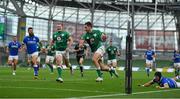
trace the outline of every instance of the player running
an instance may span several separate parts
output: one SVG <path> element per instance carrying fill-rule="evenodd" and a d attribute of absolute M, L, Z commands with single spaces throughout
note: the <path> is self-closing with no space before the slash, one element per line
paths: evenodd
<path fill-rule="evenodd" d="M 62 69 L 63 58 L 67 57 L 66 55 L 66 51 L 70 49 L 73 42 L 72 37 L 69 35 L 71 34 L 63 30 L 63 26 L 64 25 L 61 24 L 57 25 L 58 31 L 53 34 L 53 40 L 55 48 L 56 66 L 57 64 L 58 78 L 55 80 L 62 83 L 63 82 L 62 75 L 62 71 L 63 67 Z"/>
<path fill-rule="evenodd" d="M 178 50 L 176 50 L 173 57 L 174 64 L 175 72 L 175 76 L 178 76 L 179 75 L 180 65 L 180 51 Z"/>
<path fill-rule="evenodd" d="M 88 49 L 86 45 L 82 43 L 81 44 L 81 39 L 78 44 L 74 46 L 76 47 L 74 48 L 76 53 L 76 57 L 79 67 L 80 67 L 81 77 L 83 77 L 83 62 L 85 58 L 86 55 L 87 57 L 88 53 Z"/>
<path fill-rule="evenodd" d="M 154 79 L 142 85 L 138 85 L 144 87 L 148 87 L 155 83 L 156 83 L 160 86 L 156 86 L 156 88 L 160 89 L 171 88 L 180 88 L 180 82 L 177 82 L 175 81 L 180 79 L 179 76 L 177 76 L 173 78 L 167 78 L 162 76 L 161 72 L 155 72 L 154 77 Z"/>
<path fill-rule="evenodd" d="M 107 63 L 108 65 L 111 69 L 112 70 L 116 72 L 114 73 L 117 78 L 119 76 L 115 69 L 116 69 L 117 65 L 117 62 L 116 55 L 120 56 L 120 54 L 117 47 L 112 45 L 112 41 L 111 39 L 109 45 L 106 49 L 106 53 L 108 54 L 108 59 Z M 112 78 L 113 76 L 112 72 L 111 71 L 110 74 Z"/>
<path fill-rule="evenodd" d="M 29 36 L 25 36 L 23 42 L 26 46 L 27 52 L 29 57 L 31 57 L 31 60 L 33 64 L 34 72 L 34 79 L 38 79 L 38 63 L 37 65 L 38 52 L 37 45 L 38 47 L 39 38 L 35 36 L 33 32 L 33 28 L 31 27 L 29 27 L 28 30 Z"/>
<path fill-rule="evenodd" d="M 101 71 L 106 71 L 113 72 L 114 74 L 114 70 L 112 70 L 107 66 L 102 63 L 102 59 L 103 55 L 105 52 L 105 48 L 102 44 L 102 42 L 105 42 L 107 37 L 106 37 L 105 33 L 103 33 L 98 30 L 92 30 L 92 26 L 91 22 L 86 22 L 84 26 L 86 33 L 82 35 L 81 39 L 83 43 L 85 40 L 89 45 L 93 54 L 92 60 L 94 63 L 95 64 L 98 77 L 96 80 L 98 82 L 104 81 L 103 80 Z"/>
<path fill-rule="evenodd" d="M 155 53 L 150 46 L 149 48 L 148 46 L 148 50 L 145 52 L 144 56 L 146 60 L 146 71 L 148 78 L 150 74 L 150 69 L 151 69 L 153 65 L 153 61 L 155 60 Z"/>
<path fill-rule="evenodd" d="M 9 65 L 12 66 L 13 73 L 12 74 L 12 75 L 16 75 L 16 66 L 18 62 L 18 52 L 21 48 L 21 44 L 17 41 L 17 37 L 15 35 L 13 38 L 13 42 L 12 40 L 8 45 L 6 52 L 9 53 L 8 62 Z"/>

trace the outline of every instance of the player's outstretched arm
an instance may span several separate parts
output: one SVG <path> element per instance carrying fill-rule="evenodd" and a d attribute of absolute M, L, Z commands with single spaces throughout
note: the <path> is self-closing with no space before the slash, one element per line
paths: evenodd
<path fill-rule="evenodd" d="M 147 87 L 151 86 L 153 84 L 153 80 L 150 81 L 142 85 L 138 85 L 138 86 Z"/>

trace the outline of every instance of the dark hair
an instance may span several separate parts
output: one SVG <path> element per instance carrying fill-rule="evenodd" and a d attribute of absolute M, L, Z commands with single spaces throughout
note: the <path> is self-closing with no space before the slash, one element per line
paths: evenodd
<path fill-rule="evenodd" d="M 155 72 L 154 76 L 158 76 L 160 79 L 162 76 L 161 72 Z"/>
<path fill-rule="evenodd" d="M 92 27 L 92 23 L 90 22 L 86 22 L 85 25 Z"/>
<path fill-rule="evenodd" d="M 28 31 L 31 29 L 32 29 L 34 28 L 30 27 L 29 26 Z"/>

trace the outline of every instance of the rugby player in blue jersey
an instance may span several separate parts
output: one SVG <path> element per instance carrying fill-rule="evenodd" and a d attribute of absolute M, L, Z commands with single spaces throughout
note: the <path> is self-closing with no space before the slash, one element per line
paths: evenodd
<path fill-rule="evenodd" d="M 9 52 L 8 63 L 11 67 L 12 66 L 13 73 L 12 74 L 12 75 L 16 75 L 16 66 L 18 62 L 18 51 L 20 50 L 21 46 L 21 44 L 17 41 L 17 37 L 15 35 L 13 38 L 13 42 L 12 40 L 8 45 L 8 47 L 6 51 L 8 54 Z"/>
<path fill-rule="evenodd" d="M 142 85 L 138 85 L 144 87 L 148 87 L 155 83 L 156 83 L 160 86 L 156 86 L 156 88 L 160 89 L 171 88 L 180 88 L 180 82 L 176 82 L 176 80 L 180 79 L 180 77 L 178 76 L 177 76 L 173 78 L 167 78 L 162 76 L 161 72 L 155 72 L 154 77 L 154 79 Z"/>
<path fill-rule="evenodd" d="M 31 60 L 33 64 L 34 72 L 34 79 L 38 79 L 38 63 L 37 65 L 38 52 L 37 45 L 38 47 L 39 38 L 35 36 L 33 32 L 33 28 L 31 27 L 29 27 L 28 30 L 29 35 L 24 37 L 23 43 L 27 46 L 26 47 L 28 55 L 29 56 L 31 57 Z"/>
<path fill-rule="evenodd" d="M 148 78 L 150 73 L 150 68 L 152 68 L 153 64 L 154 59 L 155 61 L 155 53 L 150 46 L 146 52 L 145 52 L 144 56 L 146 60 L 146 71 Z"/>
<path fill-rule="evenodd" d="M 178 50 L 177 49 L 174 53 L 173 59 L 174 63 L 175 72 L 175 76 L 178 76 L 179 75 L 180 65 L 180 51 Z"/>

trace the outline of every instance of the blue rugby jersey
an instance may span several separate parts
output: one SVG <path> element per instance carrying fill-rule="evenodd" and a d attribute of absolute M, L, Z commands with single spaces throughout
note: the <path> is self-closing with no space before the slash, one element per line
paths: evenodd
<path fill-rule="evenodd" d="M 21 46 L 21 44 L 20 43 L 16 41 L 16 42 L 13 41 L 8 44 L 9 51 L 9 55 L 13 56 L 17 56 L 18 55 L 18 51 Z"/>
<path fill-rule="evenodd" d="M 155 78 L 153 81 L 154 83 L 158 83 L 160 85 L 158 86 L 164 87 L 164 85 L 166 82 L 169 86 L 169 88 L 176 88 L 177 86 L 176 81 L 171 78 L 161 77 L 160 81 L 159 82 L 155 81 Z"/>
<path fill-rule="evenodd" d="M 25 44 L 26 44 L 27 49 L 27 53 L 30 54 L 31 54 L 37 51 L 38 41 L 39 43 L 39 38 L 35 36 L 26 36 L 23 41 L 24 43 Z"/>
<path fill-rule="evenodd" d="M 155 53 L 155 52 L 151 50 L 147 50 L 145 53 L 147 61 L 148 60 L 153 60 L 153 56 Z"/>
<path fill-rule="evenodd" d="M 174 53 L 174 63 L 180 63 L 180 54 L 178 53 Z"/>

